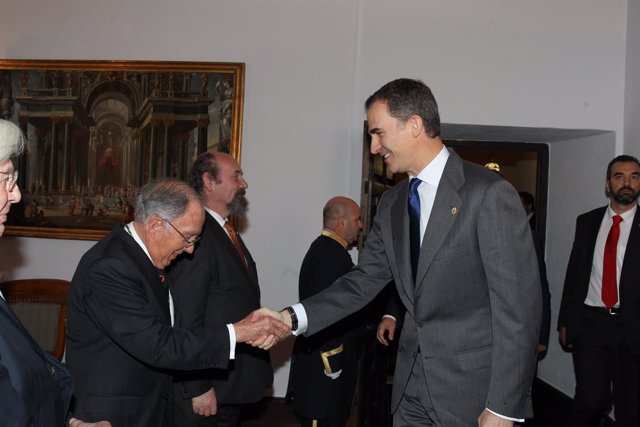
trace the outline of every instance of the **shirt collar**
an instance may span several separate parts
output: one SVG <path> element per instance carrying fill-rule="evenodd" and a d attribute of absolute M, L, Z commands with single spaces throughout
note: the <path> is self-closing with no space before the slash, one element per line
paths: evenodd
<path fill-rule="evenodd" d="M 339 243 L 345 250 L 348 248 L 348 242 L 339 235 L 332 230 L 324 228 L 322 229 L 321 235 L 332 239 Z"/>
<path fill-rule="evenodd" d="M 638 205 L 634 204 L 633 208 L 632 208 L 621 214 L 619 214 L 615 213 L 611 207 L 611 205 L 608 206 L 607 211 L 607 215 L 610 220 L 613 216 L 617 215 L 621 216 L 624 222 L 626 223 L 631 222 L 636 212 Z"/>
<path fill-rule="evenodd" d="M 450 154 L 448 149 L 444 145 L 441 150 L 431 162 L 429 162 L 423 170 L 418 173 L 417 177 L 423 182 L 425 182 L 437 188 L 442 175 L 449 156 Z M 413 178 L 413 176 L 409 175 L 409 178 Z"/>
<path fill-rule="evenodd" d="M 204 208 L 206 212 L 210 215 L 218 222 L 220 226 L 224 226 L 224 224 L 227 220 L 227 219 L 223 217 L 216 212 L 209 208 L 205 206 Z"/>
<path fill-rule="evenodd" d="M 134 222 L 132 221 L 124 226 L 125 231 L 131 236 L 134 240 L 143 250 L 149 259 L 152 263 L 153 265 L 153 261 L 150 255 L 146 246 L 136 231 L 134 226 Z"/>

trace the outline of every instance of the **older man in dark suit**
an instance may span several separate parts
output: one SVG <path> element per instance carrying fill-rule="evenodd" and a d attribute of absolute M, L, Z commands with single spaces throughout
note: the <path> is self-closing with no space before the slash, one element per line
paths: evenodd
<path fill-rule="evenodd" d="M 256 264 L 246 246 L 230 220 L 231 215 L 241 218 L 246 214 L 248 204 L 245 194 L 248 185 L 236 160 L 227 153 L 202 153 L 194 162 L 189 182 L 199 195 L 205 207 L 206 213 L 199 250 L 194 253 L 181 257 L 171 269 L 170 276 L 175 284 L 176 319 L 180 326 L 186 328 L 204 327 L 213 328 L 218 325 L 237 321 L 260 307 L 260 292 Z M 176 376 L 177 383 L 175 398 L 175 427 L 202 426 L 232 427 L 237 424 L 242 404 L 252 403 L 260 400 L 273 381 L 273 372 L 269 362 L 269 353 L 245 344 L 236 346 L 235 359 L 227 368 Z"/>
<path fill-rule="evenodd" d="M 73 386 L 73 381 L 64 365 L 54 358 L 39 346 L 20 322 L 0 293 L 0 426 L 11 426 L 58 427 L 65 425 L 68 419 L 69 427 L 110 427 L 109 422 L 87 423 L 69 416 L 68 412 Z M 17 182 L 18 172 L 14 168 L 12 159 L 20 154 L 24 147 L 24 139 L 20 128 L 12 122 L 0 119 L 0 236 L 2 236 L 10 207 L 21 200 L 21 194 Z"/>
<path fill-rule="evenodd" d="M 237 343 L 248 342 L 266 348 L 274 343 L 275 335 L 284 336 L 289 330 L 281 323 L 255 313 L 237 322 L 190 330 L 174 328 L 173 302 L 169 284 L 164 269 L 182 252 L 192 252 L 202 229 L 204 211 L 197 195 L 189 185 L 173 178 L 148 184 L 141 190 L 136 203 L 135 221 L 116 228 L 83 256 L 73 278 L 69 299 L 69 309 L 67 363 L 77 382 L 74 412 L 84 420 L 106 419 L 116 426 L 140 427 L 163 426 L 166 420 L 165 410 L 171 407 L 172 376 L 168 369 L 188 369 L 227 368 Z"/>
<path fill-rule="evenodd" d="M 372 153 L 381 155 L 392 172 L 407 172 L 410 177 L 383 194 L 357 266 L 325 291 L 281 312 L 281 317 L 292 325 L 295 333 L 313 334 L 366 304 L 393 279 L 406 312 L 398 352 L 391 405 L 395 426 L 508 426 L 531 415 L 530 389 L 536 360 L 536 349 L 541 312 L 541 294 L 535 253 L 529 227 L 516 191 L 508 182 L 489 170 L 462 160 L 453 152 L 446 149 L 441 140 L 437 104 L 429 88 L 417 80 L 399 79 L 385 85 L 368 99 L 366 105 Z"/>
<path fill-rule="evenodd" d="M 577 217 L 575 237 L 567 270 L 558 321 L 559 339 L 564 348 L 573 352 L 576 386 L 574 401 L 566 426 L 595 426 L 610 410 L 612 389 L 616 426 L 640 426 L 640 215 L 637 204 L 640 187 L 640 163 L 634 156 L 622 155 L 613 159 L 608 165 L 605 184 L 605 191 L 610 200 L 609 205 L 588 212 Z"/>

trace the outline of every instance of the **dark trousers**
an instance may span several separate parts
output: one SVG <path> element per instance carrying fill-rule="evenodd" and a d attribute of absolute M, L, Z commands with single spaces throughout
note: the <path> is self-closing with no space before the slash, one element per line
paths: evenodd
<path fill-rule="evenodd" d="M 597 426 L 600 420 L 607 415 L 613 403 L 617 427 L 638 427 L 640 423 L 640 364 L 630 353 L 620 315 L 612 315 L 596 309 L 585 306 L 583 310 L 583 322 L 580 334 L 576 337 L 573 348 L 573 358 L 576 381 L 576 392 L 567 423 L 568 427 L 584 427 Z"/>
<path fill-rule="evenodd" d="M 337 423 L 324 420 L 311 419 L 300 416 L 298 416 L 300 423 L 300 427 L 345 427 L 345 423 Z"/>
<path fill-rule="evenodd" d="M 173 427 L 236 427 L 239 420 L 241 405 L 218 405 L 217 412 L 215 416 L 206 417 L 198 415 L 193 412 L 190 398 L 179 402 L 174 402 L 173 415 Z"/>

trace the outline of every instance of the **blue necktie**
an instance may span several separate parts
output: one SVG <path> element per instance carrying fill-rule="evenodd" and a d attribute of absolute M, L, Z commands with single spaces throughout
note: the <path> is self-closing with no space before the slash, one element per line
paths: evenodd
<path fill-rule="evenodd" d="M 422 181 L 417 178 L 411 178 L 410 185 L 408 203 L 409 222 L 410 240 L 411 263 L 413 277 L 415 281 L 421 242 L 420 241 L 420 199 L 419 197 L 418 188 Z"/>

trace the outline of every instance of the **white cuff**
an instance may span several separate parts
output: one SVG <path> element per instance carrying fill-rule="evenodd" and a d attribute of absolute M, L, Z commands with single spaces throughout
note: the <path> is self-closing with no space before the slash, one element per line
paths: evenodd
<path fill-rule="evenodd" d="M 508 416 L 504 416 L 493 411 L 488 408 L 485 408 L 487 411 L 501 418 L 512 421 L 519 422 L 524 422 L 525 420 L 523 419 L 507 417 Z"/>
<path fill-rule="evenodd" d="M 291 306 L 295 312 L 297 317 L 298 323 L 298 327 L 294 332 L 292 329 L 292 334 L 295 336 L 302 334 L 308 329 L 308 319 L 304 308 L 300 302 Z"/>
<path fill-rule="evenodd" d="M 229 359 L 231 360 L 235 359 L 235 355 L 236 337 L 235 330 L 232 323 L 226 325 L 229 331 L 230 349 Z"/>

